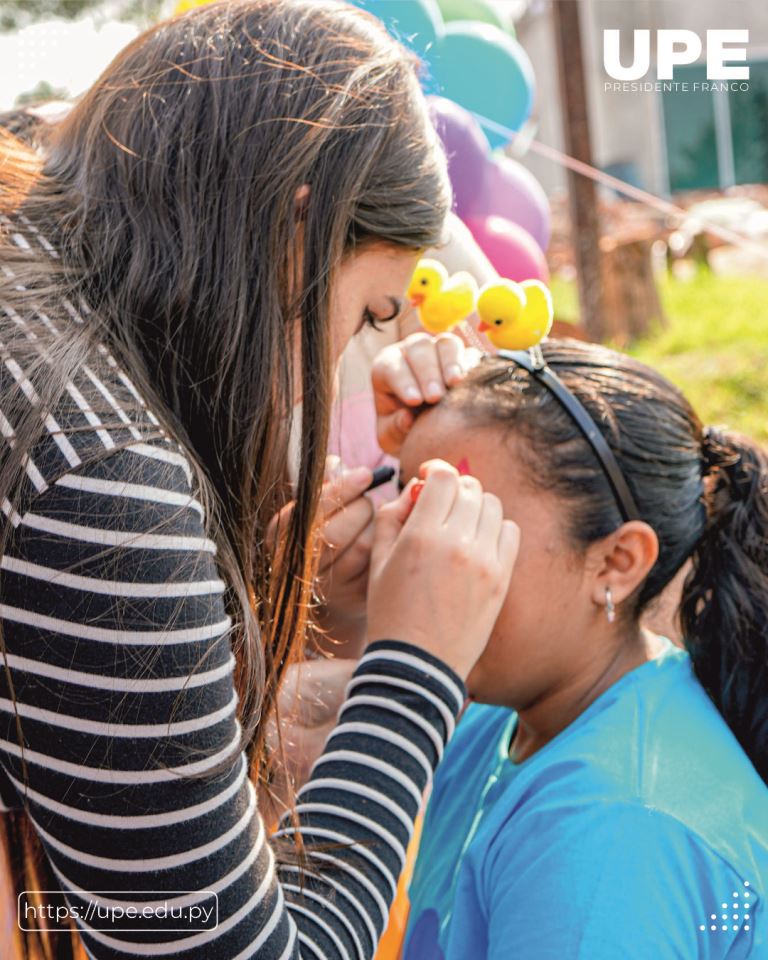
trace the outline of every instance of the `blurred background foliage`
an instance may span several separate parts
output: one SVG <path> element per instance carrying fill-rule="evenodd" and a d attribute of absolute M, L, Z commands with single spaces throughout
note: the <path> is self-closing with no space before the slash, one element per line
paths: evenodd
<path fill-rule="evenodd" d="M 159 18 L 166 4 L 163 0 L 3 0 L 0 4 L 0 32 L 8 32 L 18 30 L 35 23 L 56 18 L 67 20 L 74 20 L 85 13 L 92 13 L 106 20 L 114 20 L 141 23 L 148 23 Z"/>
<path fill-rule="evenodd" d="M 727 424 L 764 442 L 768 441 L 768 279 L 760 276 L 720 276 L 706 269 L 700 269 L 691 279 L 680 280 L 670 274 L 660 276 L 657 281 L 669 324 L 651 331 L 648 336 L 623 349 L 662 372 L 683 391 L 706 424 Z M 551 282 L 556 316 L 563 321 L 578 322 L 579 307 L 575 283 L 554 277 Z"/>

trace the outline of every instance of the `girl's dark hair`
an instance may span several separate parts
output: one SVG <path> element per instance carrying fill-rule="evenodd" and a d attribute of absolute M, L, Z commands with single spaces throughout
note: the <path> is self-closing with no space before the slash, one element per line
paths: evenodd
<path fill-rule="evenodd" d="M 33 113 L 23 108 L 14 108 L 0 113 L 0 128 L 15 137 L 22 142 L 31 144 L 34 140 L 35 132 L 45 123 Z"/>
<path fill-rule="evenodd" d="M 87 348 L 99 341 L 112 351 L 159 420 L 159 429 L 181 440 L 194 464 L 199 490 L 212 515 L 210 533 L 231 588 L 228 600 L 238 631 L 236 643 L 244 736 L 256 758 L 263 753 L 264 716 L 272 710 L 281 673 L 304 633 L 312 581 L 312 528 L 323 475 L 332 388 L 331 284 L 344 257 L 370 243 L 392 244 L 418 251 L 440 242 L 449 200 L 446 166 L 419 90 L 416 60 L 368 13 L 332 0 L 228 0 L 199 8 L 153 27 L 126 47 L 35 153 L 0 131 L 0 213 L 47 238 L 61 257 L 13 245 L 11 228 L 0 240 L 0 300 L 25 319 L 54 363 L 44 365 L 2 310 L 2 341 L 12 352 L 21 351 L 46 409 L 53 409 Z M 42 432 L 38 412 L 25 415 L 23 399 L 3 398 L 5 414 L 14 425 L 17 440 L 0 464 L 0 497 L 12 500 L 26 453 Z M 297 488 L 292 491 L 285 477 L 295 384 L 313 402 L 303 404 Z M 72 326 L 69 342 L 56 341 L 37 320 L 41 311 L 64 324 L 69 304 L 81 307 L 86 323 Z M 291 495 L 297 500 L 274 556 L 264 546 L 267 523 Z M 311 193 L 297 209 L 296 192 L 307 183 Z"/>
<path fill-rule="evenodd" d="M 680 614 L 686 645 L 698 678 L 762 776 L 768 783 L 768 457 L 754 442 L 735 434 L 704 428 L 686 398 L 660 374 L 629 357 L 600 346 L 565 340 L 544 343 L 544 358 L 587 409 L 616 456 L 643 519 L 656 531 L 660 554 L 648 576 L 625 606 L 624 615 L 637 619 L 689 559 L 692 566 L 684 585 Z M 568 537 L 578 550 L 610 534 L 624 522 L 596 456 L 556 398 L 526 371 L 506 360 L 488 356 L 445 400 L 477 424 L 499 423 L 525 441 L 515 450 L 535 475 L 537 487 L 547 489 L 571 506 Z"/>

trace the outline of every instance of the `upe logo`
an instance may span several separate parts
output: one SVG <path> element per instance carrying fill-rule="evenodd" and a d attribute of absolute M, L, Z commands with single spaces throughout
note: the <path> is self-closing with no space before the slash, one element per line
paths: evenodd
<path fill-rule="evenodd" d="M 749 66 L 729 66 L 728 61 L 745 61 L 747 56 L 746 44 L 749 40 L 749 29 L 706 30 L 706 59 L 708 80 L 749 80 Z M 626 81 L 640 80 L 648 74 L 651 64 L 651 31 L 646 29 L 633 30 L 633 57 L 630 65 L 622 65 L 620 51 L 620 29 L 605 29 L 603 51 L 605 71 L 615 80 Z M 656 80 L 673 80 L 674 67 L 697 62 L 702 54 L 703 44 L 701 37 L 693 31 L 680 29 L 661 29 L 656 31 Z"/>

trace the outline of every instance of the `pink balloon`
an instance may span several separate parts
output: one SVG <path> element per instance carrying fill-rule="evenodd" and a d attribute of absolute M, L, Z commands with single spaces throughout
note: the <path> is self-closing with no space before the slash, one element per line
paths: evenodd
<path fill-rule="evenodd" d="M 546 251 L 551 233 L 551 218 L 548 198 L 540 184 L 529 170 L 520 163 L 503 155 L 487 159 L 482 188 L 474 195 L 469 216 L 498 216 L 503 217 L 522 227 L 533 237 L 540 248 Z"/>
<path fill-rule="evenodd" d="M 497 216 L 471 217 L 465 221 L 476 241 L 488 258 L 493 266 L 502 277 L 518 282 L 530 279 L 538 279 L 546 283 L 549 278 L 549 272 L 545 256 L 533 237 L 522 227 L 505 218 Z"/>

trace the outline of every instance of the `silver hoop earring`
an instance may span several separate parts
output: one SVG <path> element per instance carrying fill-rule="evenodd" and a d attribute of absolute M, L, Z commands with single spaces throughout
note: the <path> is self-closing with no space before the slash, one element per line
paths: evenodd
<path fill-rule="evenodd" d="M 615 622 L 616 612 L 615 607 L 610 586 L 606 586 L 605 590 L 606 598 L 606 614 L 608 622 L 611 623 Z"/>

